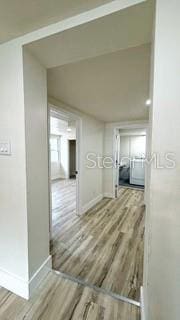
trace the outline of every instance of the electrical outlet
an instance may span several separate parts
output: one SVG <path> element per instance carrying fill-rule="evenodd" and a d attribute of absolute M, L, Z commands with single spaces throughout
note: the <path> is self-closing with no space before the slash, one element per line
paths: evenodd
<path fill-rule="evenodd" d="M 11 146 L 9 141 L 0 141 L 0 155 L 11 155 Z"/>

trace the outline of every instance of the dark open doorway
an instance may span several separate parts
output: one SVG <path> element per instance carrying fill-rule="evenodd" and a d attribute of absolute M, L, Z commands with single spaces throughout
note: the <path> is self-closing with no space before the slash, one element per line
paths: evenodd
<path fill-rule="evenodd" d="M 76 140 L 69 140 L 69 175 L 70 179 L 76 179 Z"/>

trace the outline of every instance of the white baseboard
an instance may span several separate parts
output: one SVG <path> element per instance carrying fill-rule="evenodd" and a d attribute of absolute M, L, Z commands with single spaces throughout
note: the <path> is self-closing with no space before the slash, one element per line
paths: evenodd
<path fill-rule="evenodd" d="M 19 277 L 14 274 L 2 269 L 0 269 L 0 286 L 23 298 L 28 299 L 29 295 L 29 290 L 28 281 L 24 280 L 23 278 Z"/>
<path fill-rule="evenodd" d="M 29 296 L 28 298 L 32 296 L 32 295 L 35 290 L 43 280 L 52 268 L 52 258 L 50 255 L 43 263 L 40 267 L 35 273 L 32 277 L 29 282 Z"/>
<path fill-rule="evenodd" d="M 5 270 L 1 269 L 0 270 L 0 286 L 5 288 L 15 294 L 25 299 L 29 299 L 33 292 L 44 278 L 50 270 L 52 267 L 51 256 L 49 256 L 40 267 L 29 281 L 17 276 Z"/>
<path fill-rule="evenodd" d="M 82 207 L 82 214 L 83 214 L 93 207 L 95 205 L 100 201 L 103 199 L 103 195 L 101 193 L 100 195 L 93 199 L 85 205 Z"/>
<path fill-rule="evenodd" d="M 140 296 L 141 311 L 141 320 L 146 320 L 145 311 L 144 296 L 144 292 L 143 287 L 141 287 Z"/>
<path fill-rule="evenodd" d="M 104 198 L 113 198 L 114 200 L 114 195 L 111 193 L 104 193 L 103 197 L 104 195 Z"/>

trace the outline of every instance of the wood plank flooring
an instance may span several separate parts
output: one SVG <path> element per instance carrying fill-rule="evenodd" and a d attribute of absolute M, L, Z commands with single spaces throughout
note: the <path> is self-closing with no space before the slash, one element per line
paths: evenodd
<path fill-rule="evenodd" d="M 53 268 L 60 271 L 82 279 L 92 284 L 137 301 L 140 299 L 140 286 L 142 285 L 143 271 L 144 221 L 144 216 L 145 208 L 143 202 L 144 194 L 143 190 L 123 188 L 119 188 L 119 195 L 118 199 L 104 199 L 97 205 L 81 217 L 76 216 L 75 211 L 75 197 L 73 194 L 73 189 L 75 195 L 75 186 L 71 180 L 69 190 L 67 182 L 65 186 L 61 181 L 53 186 L 54 194 L 54 200 L 52 240 L 51 252 L 53 259 Z M 61 193 L 61 201 L 58 195 Z"/>
<path fill-rule="evenodd" d="M 28 301 L 18 297 L 4 289 L 0 288 L 0 319 L 3 320 L 140 320 L 140 308 L 129 304 L 112 299 L 111 297 L 100 294 L 89 288 L 81 286 L 66 279 L 61 278 L 52 272 L 50 272 L 46 279 L 32 298 Z"/>
<path fill-rule="evenodd" d="M 56 180 L 52 183 L 51 187 L 52 191 L 52 203 L 53 217 L 55 216 L 54 212 L 63 212 L 66 214 L 70 212 L 73 213 L 76 211 L 76 180 L 74 179 L 69 179 L 65 180 Z"/>

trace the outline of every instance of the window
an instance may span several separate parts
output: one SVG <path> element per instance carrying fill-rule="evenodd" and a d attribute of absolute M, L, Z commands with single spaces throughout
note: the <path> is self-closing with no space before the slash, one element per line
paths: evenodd
<path fill-rule="evenodd" d="M 52 136 L 51 136 L 50 140 L 50 144 L 51 158 L 51 162 L 56 162 L 57 164 L 60 160 L 60 136 L 56 136 L 54 135 Z"/>

